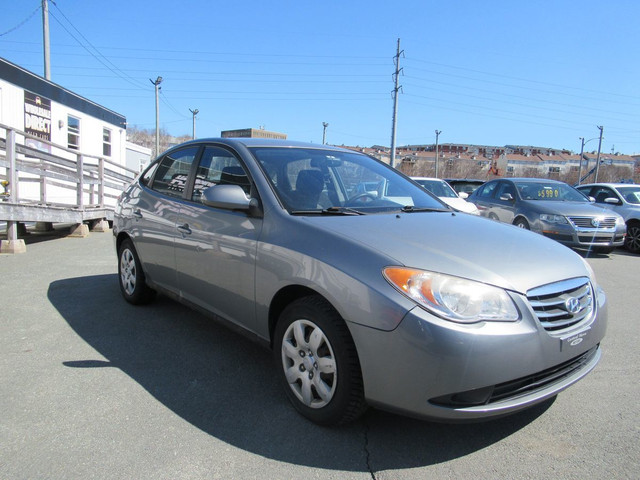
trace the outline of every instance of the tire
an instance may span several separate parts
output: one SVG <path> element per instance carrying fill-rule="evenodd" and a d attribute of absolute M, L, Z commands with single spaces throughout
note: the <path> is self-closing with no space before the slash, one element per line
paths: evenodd
<path fill-rule="evenodd" d="M 308 296 L 299 299 L 288 305 L 281 314 L 275 329 L 274 346 L 274 360 L 288 398 L 297 411 L 312 422 L 322 425 L 341 425 L 357 419 L 366 409 L 361 371 L 356 349 L 345 322 L 330 304 L 318 296 Z"/>
<path fill-rule="evenodd" d="M 126 239 L 121 243 L 118 253 L 118 274 L 120 289 L 123 296 L 129 303 L 136 305 L 149 303 L 155 296 L 155 291 L 148 287 L 140 261 L 134 246 L 130 239 Z"/>
<path fill-rule="evenodd" d="M 640 223 L 629 223 L 627 230 L 627 235 L 625 238 L 625 247 L 629 252 L 634 253 L 640 253 Z"/>
<path fill-rule="evenodd" d="M 499 221 L 499 219 L 497 215 L 493 213 L 490 213 L 488 216 L 489 219 L 495 221 Z"/>
<path fill-rule="evenodd" d="M 514 225 L 517 227 L 522 228 L 528 230 L 530 230 L 530 228 L 529 224 L 526 219 L 522 218 L 519 218 L 514 221 Z"/>

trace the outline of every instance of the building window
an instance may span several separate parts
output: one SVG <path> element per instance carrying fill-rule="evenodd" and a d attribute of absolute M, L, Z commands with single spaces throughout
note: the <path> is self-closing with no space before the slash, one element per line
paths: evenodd
<path fill-rule="evenodd" d="M 549 167 L 549 173 L 560 173 L 560 167 Z"/>
<path fill-rule="evenodd" d="M 111 130 L 104 128 L 103 129 L 103 155 L 109 157 L 111 156 Z"/>
<path fill-rule="evenodd" d="M 70 149 L 79 150 L 80 146 L 80 119 L 70 116 L 69 115 L 67 119 L 68 131 L 68 148 Z"/>

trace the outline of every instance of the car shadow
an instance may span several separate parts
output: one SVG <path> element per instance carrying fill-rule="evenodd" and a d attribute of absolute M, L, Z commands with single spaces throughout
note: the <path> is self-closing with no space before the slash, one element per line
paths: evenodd
<path fill-rule="evenodd" d="M 490 422 L 446 425 L 407 418 L 370 409 L 360 421 L 341 428 L 325 428 L 314 425 L 297 414 L 289 404 L 277 380 L 271 353 L 260 345 L 161 295 L 151 305 L 140 307 L 131 306 L 121 298 L 116 274 L 62 279 L 49 284 L 48 298 L 72 329 L 104 358 L 70 358 L 63 364 L 70 368 L 119 368 L 167 408 L 202 431 L 240 449 L 278 461 L 318 468 L 362 472 L 419 467 L 447 461 L 484 448 L 509 436 L 535 420 L 553 403 L 553 399 L 524 412 Z"/>

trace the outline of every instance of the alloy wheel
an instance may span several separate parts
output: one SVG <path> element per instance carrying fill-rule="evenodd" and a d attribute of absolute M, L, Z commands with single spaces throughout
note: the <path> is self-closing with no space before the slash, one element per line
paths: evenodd
<path fill-rule="evenodd" d="M 136 266 L 136 262 L 132 252 L 127 247 L 121 252 L 120 265 L 120 275 L 122 287 L 127 295 L 133 295 L 136 287 L 136 275 L 137 271 Z"/>
<path fill-rule="evenodd" d="M 333 398 L 337 384 L 337 371 L 334 351 L 325 333 L 315 324 L 308 320 L 300 319 L 291 323 L 287 329 L 284 336 L 281 350 L 282 364 L 288 384 L 295 396 L 305 405 L 313 409 L 325 407 Z"/>

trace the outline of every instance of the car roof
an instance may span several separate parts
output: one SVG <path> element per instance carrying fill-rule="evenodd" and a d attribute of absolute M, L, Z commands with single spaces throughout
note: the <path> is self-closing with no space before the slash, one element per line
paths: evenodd
<path fill-rule="evenodd" d="M 503 180 L 515 182 L 521 182 L 542 183 L 566 184 L 567 183 L 557 180 L 540 178 L 530 177 L 511 177 L 507 178 L 499 178 L 494 180 Z"/>
<path fill-rule="evenodd" d="M 599 182 L 597 183 L 591 183 L 583 184 L 576 186 L 576 188 L 583 187 L 601 186 L 616 187 L 637 186 L 639 186 L 639 184 L 629 183 L 607 183 Z"/>
<path fill-rule="evenodd" d="M 412 176 L 411 179 L 416 180 L 424 180 L 437 181 L 446 182 L 446 180 L 434 177 L 424 177 Z"/>
<path fill-rule="evenodd" d="M 487 180 L 476 179 L 462 178 L 458 178 L 452 179 L 454 178 L 450 178 L 448 179 L 444 179 L 445 181 L 450 182 L 474 182 L 485 183 L 486 181 Z"/>
<path fill-rule="evenodd" d="M 302 142 L 289 140 L 271 139 L 234 137 L 230 138 L 220 138 L 212 137 L 210 138 L 201 138 L 189 141 L 180 145 L 208 143 L 207 142 L 225 144 L 231 146 L 235 146 L 242 145 L 246 147 L 280 147 L 303 148 L 308 148 L 351 152 L 358 153 L 351 150 L 324 144 L 318 144 L 307 142 Z"/>

